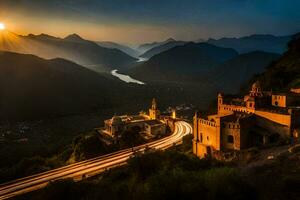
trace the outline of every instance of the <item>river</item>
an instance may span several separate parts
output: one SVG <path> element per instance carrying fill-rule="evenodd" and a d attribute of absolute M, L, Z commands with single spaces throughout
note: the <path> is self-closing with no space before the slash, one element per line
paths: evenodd
<path fill-rule="evenodd" d="M 145 83 L 138 80 L 134 79 L 127 75 L 117 73 L 118 70 L 114 69 L 116 70 L 112 70 L 111 73 L 112 75 L 127 83 L 134 83 L 142 85 L 146 84 Z"/>

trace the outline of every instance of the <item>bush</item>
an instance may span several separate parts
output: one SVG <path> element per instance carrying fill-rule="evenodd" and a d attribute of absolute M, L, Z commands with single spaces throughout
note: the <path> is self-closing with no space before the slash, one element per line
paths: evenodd
<path fill-rule="evenodd" d="M 102 155 L 106 153 L 110 152 L 109 148 L 105 143 L 100 140 L 98 133 L 94 132 L 92 132 L 92 133 L 84 135 L 79 136 L 74 139 L 73 144 L 73 154 L 75 158 L 75 161 L 79 161 Z"/>
<path fill-rule="evenodd" d="M 27 196 L 30 199 L 94 199 L 108 199 L 112 200 L 116 199 L 128 199 L 135 200 L 144 199 L 148 200 L 155 199 L 230 199 L 255 199 L 255 193 L 248 184 L 243 181 L 243 179 L 236 170 L 226 167 L 222 164 L 213 160 L 200 160 L 193 156 L 174 151 L 158 151 L 146 153 L 145 155 L 138 154 L 128 161 L 128 165 L 108 171 L 97 178 L 92 180 L 87 180 L 77 183 L 70 181 L 53 182 L 43 190 Z"/>
<path fill-rule="evenodd" d="M 192 149 L 192 145 L 193 135 L 191 134 L 184 136 L 182 140 L 182 147 L 183 151 L 191 151 Z"/>

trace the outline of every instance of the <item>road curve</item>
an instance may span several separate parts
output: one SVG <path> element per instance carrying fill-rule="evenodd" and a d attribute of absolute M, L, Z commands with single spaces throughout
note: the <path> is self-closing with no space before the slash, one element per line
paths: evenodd
<path fill-rule="evenodd" d="M 192 127 L 187 122 L 181 121 L 175 122 L 175 129 L 172 135 L 159 140 L 142 145 L 134 147 L 134 153 L 131 148 L 130 148 L 101 156 L 91 159 L 79 162 L 59 168 L 45 172 L 12 181 L 0 185 L 0 199 L 7 199 L 29 192 L 45 187 L 49 182 L 62 179 L 72 178 L 75 180 L 80 180 L 83 178 L 95 175 L 108 169 L 125 164 L 128 159 L 136 152 L 142 152 L 148 147 L 150 148 L 164 150 L 182 141 L 182 137 L 192 133 Z"/>

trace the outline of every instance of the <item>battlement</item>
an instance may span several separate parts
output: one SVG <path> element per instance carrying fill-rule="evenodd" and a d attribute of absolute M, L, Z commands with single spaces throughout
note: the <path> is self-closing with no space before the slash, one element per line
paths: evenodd
<path fill-rule="evenodd" d="M 227 112 L 234 111 L 239 112 L 250 113 L 254 113 L 255 111 L 255 109 L 252 109 L 242 106 L 227 104 L 222 104 L 221 106 L 220 104 L 219 110 L 222 114 L 222 112 Z"/>
<path fill-rule="evenodd" d="M 223 128 L 232 129 L 239 129 L 240 128 L 240 124 L 236 122 L 223 122 L 222 125 Z"/>
<path fill-rule="evenodd" d="M 200 124 L 209 126 L 213 127 L 217 127 L 217 126 L 216 122 L 204 119 L 200 118 L 196 119 L 198 120 L 198 124 L 199 122 Z"/>

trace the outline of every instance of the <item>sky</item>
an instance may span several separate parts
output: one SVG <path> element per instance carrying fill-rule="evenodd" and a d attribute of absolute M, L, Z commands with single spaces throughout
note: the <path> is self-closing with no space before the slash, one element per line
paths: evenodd
<path fill-rule="evenodd" d="M 253 34 L 263 34 L 286 35 L 295 33 L 300 31 L 300 0 L 0 0 L 0 22 L 4 22 L 9 30 L 24 35 L 31 33 L 36 34 L 44 33 L 60 37 L 64 37 L 69 34 L 76 33 L 87 39 L 98 41 L 112 41 L 130 44 L 135 44 L 163 40 L 172 37 L 178 40 L 191 40 L 227 37 L 238 37 Z"/>

